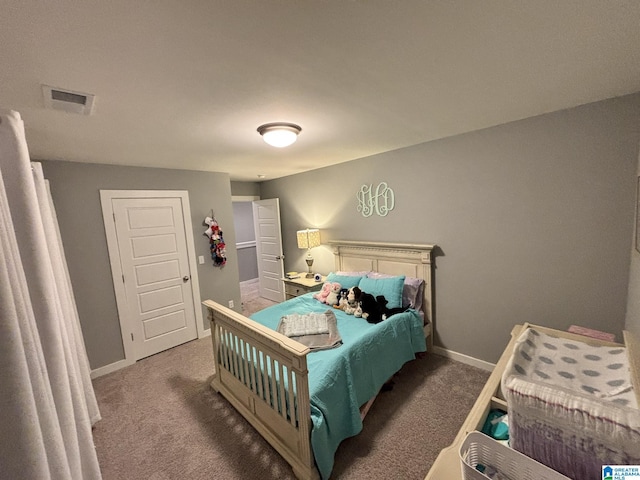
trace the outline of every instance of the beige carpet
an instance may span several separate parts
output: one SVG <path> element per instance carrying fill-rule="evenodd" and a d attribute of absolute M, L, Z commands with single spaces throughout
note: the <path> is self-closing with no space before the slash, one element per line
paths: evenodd
<path fill-rule="evenodd" d="M 277 303 L 259 296 L 259 286 L 258 279 L 244 281 L 240 283 L 242 308 L 243 315 L 248 316 L 255 312 Z"/>
<path fill-rule="evenodd" d="M 140 361 L 129 367 L 93 380 L 103 419 L 95 426 L 94 437 L 104 480 L 129 479 L 294 479 L 291 468 L 221 396 L 211 390 L 208 384 L 212 372 L 212 351 L 210 338 L 203 338 Z M 380 394 L 365 420 L 364 430 L 357 436 L 346 440 L 338 448 L 332 479 L 423 479 L 440 450 L 451 443 L 488 376 L 487 372 L 434 355 L 407 363 L 396 378 L 394 389 Z"/>

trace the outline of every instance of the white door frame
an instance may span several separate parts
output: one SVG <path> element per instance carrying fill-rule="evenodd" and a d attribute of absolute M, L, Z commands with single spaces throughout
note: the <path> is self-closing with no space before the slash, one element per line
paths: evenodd
<path fill-rule="evenodd" d="M 209 330 L 204 331 L 200 291 L 197 270 L 196 256 L 188 193 L 187 191 L 153 190 L 100 190 L 100 195 L 113 283 L 116 299 L 125 358 L 122 367 L 135 363 L 135 352 L 130 338 L 131 332 L 129 326 L 132 322 L 128 320 L 123 323 L 123 319 L 128 319 L 129 313 L 125 289 L 122 281 L 123 275 L 120 254 L 118 247 L 112 200 L 119 198 L 173 198 L 177 197 L 181 198 L 186 238 L 187 253 L 190 272 L 196 325 L 198 339 L 210 334 Z"/>

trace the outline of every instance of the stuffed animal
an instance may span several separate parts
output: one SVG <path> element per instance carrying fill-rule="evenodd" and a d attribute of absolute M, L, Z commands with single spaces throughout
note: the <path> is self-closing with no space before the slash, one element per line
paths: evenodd
<path fill-rule="evenodd" d="M 211 217 L 206 217 L 203 223 L 209 227 L 203 234 L 208 237 L 210 241 L 210 248 L 211 256 L 214 261 L 214 266 L 224 266 L 226 262 L 226 245 L 223 237 L 223 233 L 217 221 Z"/>
<path fill-rule="evenodd" d="M 213 233 L 213 229 L 214 219 L 210 217 L 207 216 L 203 222 L 203 224 L 209 227 L 204 233 L 203 235 L 207 236 L 210 239 Z M 217 227 L 217 223 L 216 221 L 216 225 Z"/>
<path fill-rule="evenodd" d="M 363 314 L 362 306 L 360 301 L 358 301 L 357 306 L 356 306 L 354 311 L 353 314 L 356 318 L 361 318 Z"/>
<path fill-rule="evenodd" d="M 360 287 L 355 286 L 348 289 L 346 299 L 346 305 L 343 306 L 343 311 L 350 315 L 354 315 L 357 307 L 358 307 L 361 293 Z"/>
<path fill-rule="evenodd" d="M 362 316 L 367 322 L 375 324 L 380 323 L 383 319 L 383 311 L 382 307 L 375 298 L 370 294 L 362 291 L 360 298 L 360 304 L 362 311 Z"/>
<path fill-rule="evenodd" d="M 334 305 L 334 308 L 336 308 L 344 311 L 344 308 L 348 305 L 347 298 L 347 294 L 348 290 L 344 288 L 340 289 L 338 304 Z"/>
<path fill-rule="evenodd" d="M 323 303 L 326 303 L 326 299 L 329 294 L 331 290 L 331 282 L 325 282 L 319 292 L 314 294 L 313 297 Z"/>
<path fill-rule="evenodd" d="M 376 324 L 397 313 L 405 312 L 409 307 L 395 307 L 390 309 L 386 307 L 388 302 L 383 295 L 380 295 L 375 298 L 370 294 L 362 292 L 360 296 L 360 304 L 362 311 L 362 317 L 370 323 Z"/>
<path fill-rule="evenodd" d="M 338 304 L 339 300 L 338 296 L 342 287 L 340 283 L 334 282 L 331 285 L 328 296 L 326 298 L 325 303 L 332 306 Z"/>
<path fill-rule="evenodd" d="M 401 313 L 405 311 L 410 308 L 410 306 L 404 307 L 395 307 L 390 309 L 385 306 L 389 303 L 384 296 L 381 295 L 376 297 L 376 302 L 381 306 L 383 314 L 382 315 L 382 319 L 385 320 L 391 316 L 397 313 Z"/>
<path fill-rule="evenodd" d="M 383 295 L 380 295 L 375 298 L 370 294 L 362 292 L 360 298 L 360 302 L 362 310 L 362 318 L 366 319 L 367 322 L 375 324 L 380 322 L 397 313 L 405 312 L 409 307 L 395 307 L 390 309 L 386 307 L 388 302 Z"/>

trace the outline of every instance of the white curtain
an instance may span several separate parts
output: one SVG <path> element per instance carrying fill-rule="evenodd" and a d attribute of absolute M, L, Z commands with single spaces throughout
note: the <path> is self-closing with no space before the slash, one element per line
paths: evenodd
<path fill-rule="evenodd" d="M 40 163 L 30 163 L 23 123 L 18 112 L 0 112 L 0 261 L 3 267 L 0 271 L 0 411 L 3 419 L 0 429 L 0 479 L 100 479 L 101 476 L 90 427 L 101 418 L 90 378 L 90 371 L 52 199 Z"/>

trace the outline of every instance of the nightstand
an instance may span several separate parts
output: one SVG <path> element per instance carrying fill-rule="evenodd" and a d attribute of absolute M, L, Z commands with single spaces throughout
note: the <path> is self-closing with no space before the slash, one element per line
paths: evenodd
<path fill-rule="evenodd" d="M 308 293 L 321 290 L 321 288 L 327 277 L 323 276 L 321 281 L 317 282 L 312 278 L 306 278 L 303 276 L 291 279 L 283 278 L 286 300 Z"/>

